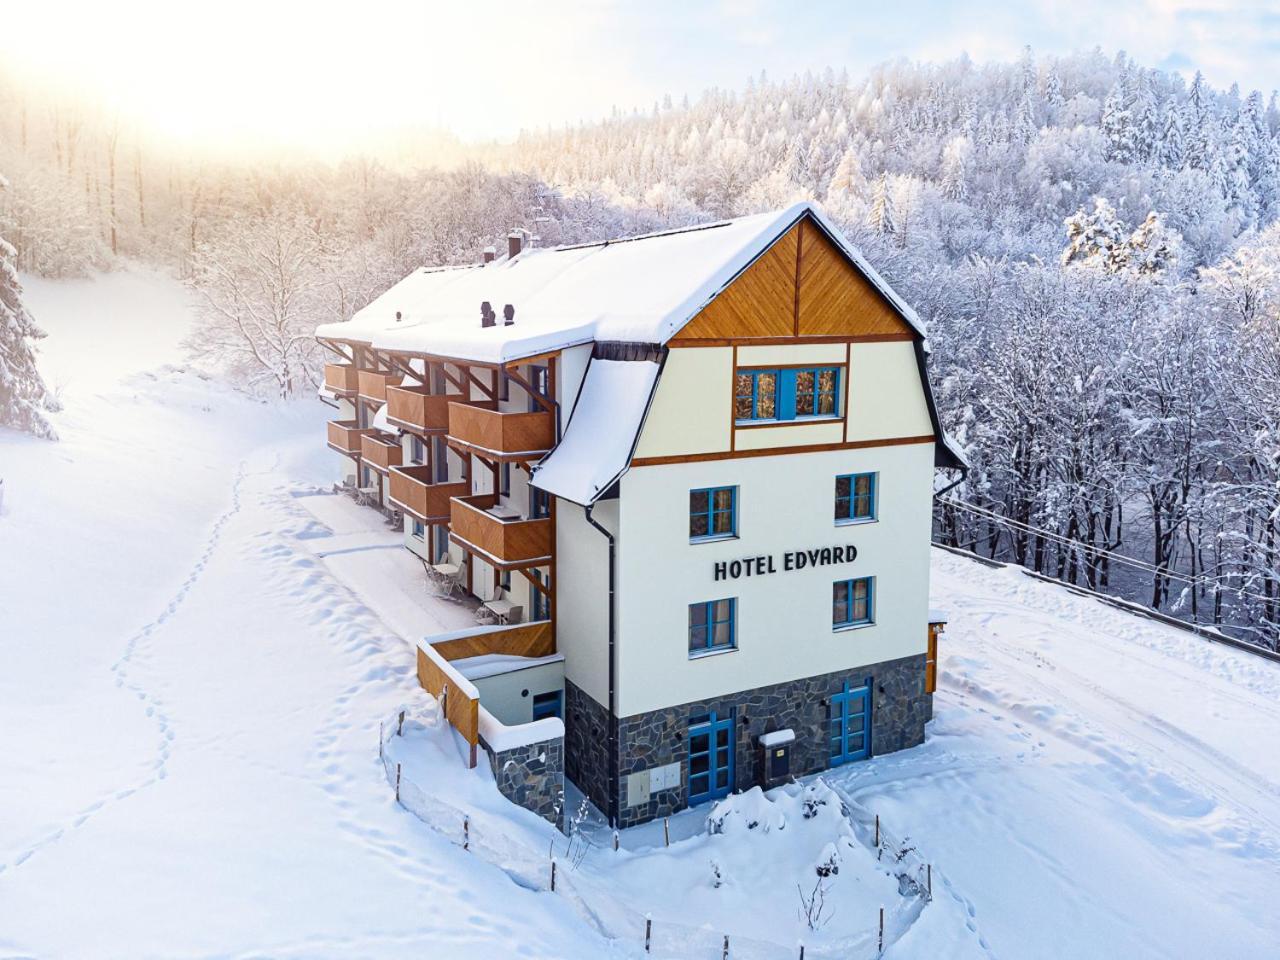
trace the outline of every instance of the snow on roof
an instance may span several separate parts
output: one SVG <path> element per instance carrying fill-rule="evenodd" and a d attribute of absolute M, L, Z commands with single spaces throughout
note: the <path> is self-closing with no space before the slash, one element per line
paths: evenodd
<path fill-rule="evenodd" d="M 584 506 L 595 502 L 627 468 L 659 374 L 659 363 L 647 360 L 617 361 L 595 357 L 589 362 L 580 391 L 561 442 L 535 469 L 531 482 L 534 487 Z"/>
<path fill-rule="evenodd" d="M 780 211 L 631 238 L 577 246 L 528 250 L 514 257 L 482 266 L 416 271 L 361 310 L 348 322 L 321 325 L 315 333 L 320 337 L 366 343 L 380 349 L 500 363 L 595 340 L 664 343 L 803 215 L 809 215 L 923 337 L 923 329 L 915 314 L 812 203 L 802 203 Z M 496 327 L 481 327 L 479 306 L 487 300 L 499 318 Z M 514 306 L 514 323 L 505 326 L 501 315 L 506 304 Z"/>
<path fill-rule="evenodd" d="M 564 661 L 564 655 L 560 653 L 539 657 L 533 657 L 505 654 L 482 654 L 450 661 L 454 668 L 463 676 L 473 681 L 534 667 Z"/>

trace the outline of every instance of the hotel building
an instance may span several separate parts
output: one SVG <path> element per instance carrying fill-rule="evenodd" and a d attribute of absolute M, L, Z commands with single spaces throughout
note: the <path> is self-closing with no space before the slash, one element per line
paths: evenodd
<path fill-rule="evenodd" d="M 784 211 L 606 243 L 527 250 L 513 236 L 507 256 L 469 267 L 417 270 L 344 323 L 322 325 L 316 335 L 339 356 L 325 371 L 325 392 L 341 413 L 328 427 L 329 444 L 343 459 L 343 479 L 371 503 L 403 516 L 405 545 L 423 559 L 426 573 L 497 621 L 420 643 L 418 676 L 468 743 L 488 753 L 501 789 L 517 801 L 550 816 L 565 775 L 619 826 L 631 825 L 743 789 L 920 744 L 931 712 L 938 620 L 929 614 L 929 548 L 935 469 L 963 470 L 939 423 L 927 376 L 925 334 L 914 313 L 814 206 L 802 204 Z"/>

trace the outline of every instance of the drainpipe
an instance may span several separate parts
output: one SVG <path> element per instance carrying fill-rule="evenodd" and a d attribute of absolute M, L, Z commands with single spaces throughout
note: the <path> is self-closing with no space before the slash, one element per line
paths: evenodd
<path fill-rule="evenodd" d="M 607 538 L 608 544 L 608 702 L 609 717 L 607 733 L 608 749 L 608 775 L 610 783 L 607 814 L 610 828 L 616 827 L 618 819 L 619 764 L 616 707 L 616 655 L 615 594 L 616 545 L 615 536 L 593 518 L 594 504 L 584 506 L 584 515 L 587 522 Z"/>

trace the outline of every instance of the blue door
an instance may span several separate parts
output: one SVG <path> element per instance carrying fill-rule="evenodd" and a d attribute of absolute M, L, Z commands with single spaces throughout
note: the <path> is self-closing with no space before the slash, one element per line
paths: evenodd
<path fill-rule="evenodd" d="M 688 761 L 688 801 L 690 806 L 727 796 L 731 791 L 733 782 L 734 740 L 734 716 L 721 717 L 712 712 L 691 720 L 688 733 L 689 752 Z"/>
<path fill-rule="evenodd" d="M 841 691 L 831 696 L 829 703 L 830 739 L 830 761 L 832 766 L 866 758 L 870 755 L 871 715 L 871 679 L 869 678 L 861 686 L 851 687 L 846 680 Z"/>

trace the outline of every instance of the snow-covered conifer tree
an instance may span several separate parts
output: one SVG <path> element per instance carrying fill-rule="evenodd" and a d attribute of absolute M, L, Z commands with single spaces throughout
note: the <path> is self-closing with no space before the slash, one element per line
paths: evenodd
<path fill-rule="evenodd" d="M 33 341 L 46 335 L 36 325 L 22 301 L 22 290 L 16 270 L 16 250 L 0 236 L 0 425 L 49 439 L 56 439 L 56 434 L 46 415 L 59 408 L 37 369 Z M 6 185 L 0 177 L 0 189 Z"/>
<path fill-rule="evenodd" d="M 868 215 L 868 226 L 877 233 L 889 236 L 895 236 L 899 233 L 895 209 L 887 174 L 882 174 L 877 183 L 873 194 L 871 206 Z"/>
<path fill-rule="evenodd" d="M 1098 267 L 1108 272 L 1117 272 L 1125 267 L 1127 254 L 1125 231 L 1111 203 L 1102 197 L 1094 197 L 1094 210 L 1088 211 L 1082 208 L 1065 221 L 1068 235 L 1068 245 L 1061 258 L 1063 265 L 1080 264 Z"/>

